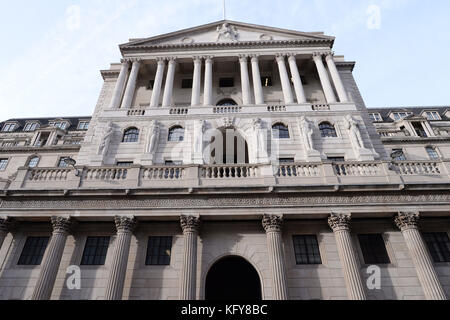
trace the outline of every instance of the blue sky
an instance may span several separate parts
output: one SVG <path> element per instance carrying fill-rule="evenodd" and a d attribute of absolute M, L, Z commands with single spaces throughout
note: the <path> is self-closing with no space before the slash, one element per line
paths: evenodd
<path fill-rule="evenodd" d="M 222 19 L 222 0 L 71 0 L 10 1 L 0 0 L 3 8 L 0 12 L 2 49 L 0 53 L 0 120 L 21 117 L 32 117 L 90 115 L 95 107 L 102 83 L 99 70 L 108 68 L 111 62 L 118 62 L 120 58 L 118 44 L 126 42 L 130 38 L 147 37 L 204 24 Z M 354 74 L 367 105 L 371 107 L 450 105 L 450 17 L 450 1 L 390 0 L 227 0 L 227 19 L 303 31 L 321 31 L 337 37 L 334 51 L 357 63 Z"/>

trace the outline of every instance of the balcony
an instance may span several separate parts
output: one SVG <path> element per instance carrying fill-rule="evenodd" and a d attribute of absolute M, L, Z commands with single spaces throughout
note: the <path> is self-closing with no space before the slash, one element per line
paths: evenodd
<path fill-rule="evenodd" d="M 97 167 L 57 168 L 29 168 L 23 167 L 19 169 L 14 181 L 2 181 L 0 187 L 8 193 L 26 191 L 47 191 L 68 190 L 77 191 L 88 190 L 92 191 L 111 190 L 148 190 L 159 193 L 180 190 L 208 190 L 212 192 L 219 192 L 224 189 L 255 190 L 259 188 L 279 188 L 285 190 L 293 187 L 297 191 L 308 192 L 316 190 L 350 190 L 354 191 L 363 190 L 397 190 L 405 188 L 405 186 L 425 188 L 440 187 L 444 184 L 450 184 L 450 161 L 403 161 L 392 163 L 380 161 L 371 162 L 313 163 L 297 163 L 278 165 L 263 164 L 253 165 L 197 165 L 175 166 L 133 166 L 128 168 L 107 166 Z"/>

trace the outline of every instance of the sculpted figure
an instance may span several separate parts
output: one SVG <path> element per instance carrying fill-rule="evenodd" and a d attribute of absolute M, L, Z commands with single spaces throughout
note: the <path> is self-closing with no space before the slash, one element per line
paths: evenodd
<path fill-rule="evenodd" d="M 222 38 L 231 40 L 236 41 L 237 41 L 237 37 L 238 33 L 236 27 L 233 27 L 228 24 L 229 23 L 225 23 L 221 26 L 217 27 L 217 31 L 218 35 L 217 40 L 218 41 Z"/>
<path fill-rule="evenodd" d="M 363 139 L 360 132 L 358 124 L 353 118 L 350 114 L 346 118 L 346 127 L 349 131 L 350 138 L 352 142 L 353 145 L 359 149 L 363 149 L 364 147 Z"/>
<path fill-rule="evenodd" d="M 98 154 L 103 156 L 104 157 L 107 155 L 109 147 L 114 131 L 112 122 L 108 122 L 106 130 L 106 132 L 99 147 Z"/>
<path fill-rule="evenodd" d="M 300 127 L 302 132 L 302 136 L 305 147 L 307 151 L 313 151 L 314 149 L 313 136 L 314 131 L 312 123 L 307 120 L 305 116 L 300 117 Z"/>
<path fill-rule="evenodd" d="M 205 131 L 206 127 L 206 122 L 203 120 L 197 120 L 194 125 L 194 140 L 195 138 L 194 145 L 194 153 L 197 154 L 202 152 L 203 150 L 203 135 Z"/>
<path fill-rule="evenodd" d="M 145 153 L 150 154 L 154 154 L 156 151 L 159 142 L 160 134 L 160 129 L 158 124 L 157 121 L 152 121 L 149 129 Z"/>
<path fill-rule="evenodd" d="M 253 121 L 254 135 L 255 133 L 256 143 L 256 155 L 265 155 L 266 151 L 265 141 L 266 139 L 264 131 L 262 128 L 262 120 L 258 118 Z"/>

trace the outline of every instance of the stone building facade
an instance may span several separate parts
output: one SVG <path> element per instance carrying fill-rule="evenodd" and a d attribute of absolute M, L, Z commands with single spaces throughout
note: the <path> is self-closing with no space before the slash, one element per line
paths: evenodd
<path fill-rule="evenodd" d="M 450 296 L 450 112 L 445 108 L 367 109 L 352 74 L 355 63 L 332 53 L 334 38 L 320 33 L 307 33 L 229 21 L 218 22 L 147 39 L 134 39 L 120 46 L 123 60 L 102 71 L 104 84 L 92 117 L 52 119 L 13 119 L 0 123 L 0 299 L 110 299 L 222 299 L 226 298 L 323 300 L 340 299 L 430 299 L 443 300 Z"/>

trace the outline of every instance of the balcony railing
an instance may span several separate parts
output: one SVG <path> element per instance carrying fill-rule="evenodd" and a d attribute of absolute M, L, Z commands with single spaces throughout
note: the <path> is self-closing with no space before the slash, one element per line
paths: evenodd
<path fill-rule="evenodd" d="M 123 189 L 197 188 L 206 187 L 249 187 L 294 186 L 299 187 L 349 185 L 391 185 L 420 184 L 424 185 L 450 183 L 450 161 L 400 161 L 392 163 L 384 161 L 372 161 L 368 162 L 314 163 L 298 163 L 274 165 L 269 164 L 241 165 L 197 165 L 175 166 L 133 166 L 125 168 L 112 166 L 67 168 L 31 168 L 23 167 L 19 169 L 14 180 L 10 181 L 3 181 L 0 186 L 4 190 L 30 190 Z"/>

